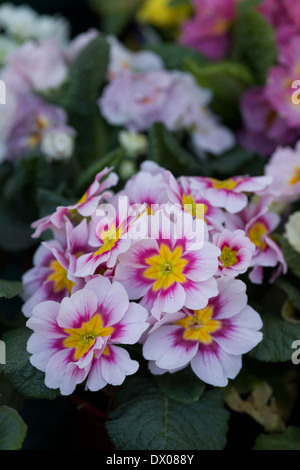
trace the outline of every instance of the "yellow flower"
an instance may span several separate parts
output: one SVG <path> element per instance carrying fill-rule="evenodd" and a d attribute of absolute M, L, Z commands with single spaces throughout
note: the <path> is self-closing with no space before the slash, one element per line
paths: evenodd
<path fill-rule="evenodd" d="M 170 6 L 170 0 L 145 0 L 140 8 L 137 13 L 137 20 L 141 23 L 149 23 L 159 27 L 176 27 L 184 21 L 190 16 L 191 12 L 191 7 L 185 4 L 176 6 Z"/>

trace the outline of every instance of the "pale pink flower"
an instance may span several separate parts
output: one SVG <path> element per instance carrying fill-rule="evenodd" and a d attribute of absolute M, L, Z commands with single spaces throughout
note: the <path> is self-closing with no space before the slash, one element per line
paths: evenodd
<path fill-rule="evenodd" d="M 246 286 L 242 281 L 229 278 L 219 278 L 218 283 L 218 294 L 209 300 L 208 304 L 204 307 L 192 309 L 183 308 L 172 316 L 168 315 L 167 319 L 163 318 L 160 326 L 152 330 L 146 340 L 143 347 L 143 356 L 151 362 L 150 369 L 153 373 L 173 372 L 190 364 L 193 371 L 199 378 L 210 385 L 223 387 L 227 385 L 229 379 L 234 379 L 238 374 L 242 366 L 242 355 L 254 348 L 262 340 L 262 333 L 258 331 L 263 326 L 259 314 L 247 304 Z"/>
<path fill-rule="evenodd" d="M 35 308 L 31 319 L 27 321 L 27 326 L 34 331 L 28 342 L 27 349 L 32 354 L 30 361 L 37 368 L 45 373 L 45 383 L 47 387 L 55 389 L 59 388 L 62 395 L 69 395 L 75 390 L 76 386 L 86 380 L 86 389 L 93 391 L 100 390 L 108 384 L 121 385 L 127 375 L 133 374 L 138 370 L 139 364 L 131 359 L 127 351 L 120 345 L 127 344 L 135 344 L 148 326 L 147 319 L 147 312 L 142 306 L 128 301 L 128 296 L 123 286 L 116 282 L 112 283 L 106 278 L 99 276 L 88 282 L 84 288 L 78 291 L 69 298 L 65 298 L 61 304 L 49 301 L 41 303 Z"/>

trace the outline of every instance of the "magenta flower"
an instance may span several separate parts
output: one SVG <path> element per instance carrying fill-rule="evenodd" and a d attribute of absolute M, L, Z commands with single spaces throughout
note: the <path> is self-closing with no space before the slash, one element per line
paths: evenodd
<path fill-rule="evenodd" d="M 148 326 L 146 309 L 134 303 L 129 303 L 126 291 L 119 283 L 112 283 L 106 278 L 100 276 L 89 281 L 83 289 L 63 300 L 61 304 L 54 302 L 42 302 L 34 311 L 31 318 L 26 325 L 34 331 L 28 342 L 27 349 L 32 355 L 30 360 L 34 366 L 45 373 L 45 383 L 47 387 L 55 389 L 59 388 L 63 395 L 70 395 L 78 385 L 86 380 L 86 389 L 96 391 L 101 389 L 108 384 L 121 385 L 127 376 L 135 373 L 139 366 L 137 362 L 132 360 L 127 351 L 120 345 L 136 343 Z"/>
<path fill-rule="evenodd" d="M 115 278 L 124 285 L 131 299 L 142 299 L 141 303 L 158 320 L 163 312 L 173 313 L 185 306 L 192 309 L 196 305 L 205 305 L 209 297 L 215 295 L 216 289 L 216 282 L 213 276 L 217 270 L 217 260 L 220 253 L 219 249 L 202 238 L 200 243 L 195 245 L 195 250 L 191 242 L 195 237 L 195 233 L 205 235 L 204 222 L 198 219 L 195 222 L 189 214 L 183 215 L 178 221 L 174 223 L 160 211 L 153 216 L 149 216 L 151 227 L 151 238 L 135 242 L 126 253 L 119 256 L 119 262 L 116 267 Z"/>
<path fill-rule="evenodd" d="M 280 223 L 280 217 L 277 213 L 269 211 L 269 206 L 273 199 L 268 197 L 262 197 L 258 204 L 251 203 L 240 213 L 236 215 L 228 214 L 226 223 L 226 227 L 230 230 L 235 230 L 240 229 L 244 230 L 251 242 L 255 245 L 255 249 L 250 266 L 253 268 L 249 276 L 250 280 L 256 284 L 261 284 L 263 280 L 263 268 L 268 267 L 272 268 L 278 265 L 278 269 L 274 273 L 271 280 L 274 280 L 281 272 L 286 273 L 287 268 L 281 248 L 275 242 L 271 237 L 273 233 Z"/>
<path fill-rule="evenodd" d="M 240 0 L 192 0 L 194 8 L 195 16 L 182 25 L 181 43 L 190 47 L 197 49 L 209 58 L 216 61 L 221 60 L 227 53 L 229 49 L 231 41 L 230 36 L 230 30 L 236 15 L 236 3 Z"/>
<path fill-rule="evenodd" d="M 225 220 L 225 216 L 223 210 L 214 206 L 208 202 L 208 200 L 204 198 L 201 191 L 200 191 L 192 184 L 193 178 L 186 177 L 182 177 L 176 180 L 172 174 L 168 172 L 169 179 L 167 189 L 169 200 L 174 203 L 179 205 L 194 217 L 204 220 L 208 227 L 217 229 L 218 230 L 222 230 L 222 224 Z"/>
<path fill-rule="evenodd" d="M 299 6 L 294 0 L 265 0 L 259 5 L 258 9 L 274 28 L 279 47 L 289 42 L 291 38 L 300 32 L 300 24 L 299 17 L 300 13 Z"/>
<path fill-rule="evenodd" d="M 42 302 L 50 300 L 60 302 L 66 297 L 70 296 L 75 286 L 74 282 L 68 278 L 68 273 L 69 261 L 65 251 L 66 249 L 66 240 L 63 244 L 56 239 L 46 245 L 42 245 L 38 248 L 34 257 L 34 267 L 25 273 L 23 277 L 23 297 L 25 302 L 22 308 L 22 312 L 26 317 L 30 317 L 35 306 Z"/>
<path fill-rule="evenodd" d="M 146 340 L 143 347 L 143 354 L 145 358 L 154 363 L 155 369 L 150 365 L 150 369 L 154 373 L 161 369 L 161 373 L 168 371 L 173 372 L 190 364 L 195 374 L 202 380 L 211 385 L 223 387 L 227 385 L 229 379 L 234 379 L 240 371 L 242 364 L 242 355 L 248 352 L 262 340 L 262 333 L 258 331 L 262 326 L 262 322 L 257 312 L 247 305 L 246 285 L 242 281 L 229 278 L 222 278 L 218 281 L 218 294 L 209 300 L 208 304 L 204 307 L 193 309 L 183 309 L 176 313 L 172 319 L 168 316 L 167 322 L 162 321 L 160 326 L 152 330 Z"/>
<path fill-rule="evenodd" d="M 254 87 L 246 91 L 242 97 L 240 104 L 241 112 L 243 120 L 243 128 L 239 133 L 239 140 L 243 148 L 253 151 L 257 151 L 264 156 L 270 156 L 278 146 L 293 144 L 296 140 L 298 135 L 298 131 L 289 127 L 285 119 L 279 115 L 271 105 L 267 99 L 265 87 Z"/>
<path fill-rule="evenodd" d="M 249 239 L 242 230 L 237 230 L 233 232 L 223 229 L 222 233 L 216 233 L 213 237 L 213 243 L 221 250 L 221 254 L 219 257 L 219 264 L 218 275 L 225 276 L 235 277 L 246 272 L 251 264 L 252 258 L 256 247 Z"/>
<path fill-rule="evenodd" d="M 209 201 L 214 207 L 221 207 L 225 209 L 230 213 L 236 213 L 244 209 L 248 203 L 248 196 L 244 193 L 259 193 L 265 189 L 271 182 L 273 179 L 267 176 L 260 177 L 236 176 L 225 180 L 219 180 L 214 178 L 204 177 L 197 177 L 193 180 L 192 187 L 196 190 L 202 193 L 203 197 Z"/>
<path fill-rule="evenodd" d="M 274 109 L 287 123 L 289 127 L 299 129 L 300 117 L 299 107 L 293 103 L 292 97 L 294 90 L 292 87 L 292 83 L 299 78 L 299 63 L 300 57 L 299 53 L 300 47 L 300 34 L 294 37 L 288 44 L 281 47 L 278 65 L 269 70 L 265 94 L 267 98 Z"/>

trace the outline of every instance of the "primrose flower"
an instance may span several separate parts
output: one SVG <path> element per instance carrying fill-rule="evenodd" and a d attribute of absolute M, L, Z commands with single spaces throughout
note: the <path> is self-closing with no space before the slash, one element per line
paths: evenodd
<path fill-rule="evenodd" d="M 33 149 L 41 148 L 43 142 L 47 135 L 55 131 L 64 132 L 69 135 L 74 135 L 74 130 L 67 125 L 67 114 L 62 108 L 46 103 L 43 99 L 37 96 L 25 93 L 18 96 L 13 119 L 10 130 L 5 143 L 6 149 L 5 153 L 7 160 L 14 161 L 24 154 Z"/>
<path fill-rule="evenodd" d="M 133 52 L 122 45 L 115 36 L 108 36 L 107 40 L 110 45 L 110 61 L 108 71 L 108 79 L 113 80 L 124 72 L 129 71 L 140 73 L 163 69 L 163 60 L 156 54 L 149 51 L 145 51 Z"/>
<path fill-rule="evenodd" d="M 192 309 L 183 309 L 171 316 L 162 319 L 161 324 L 152 329 L 145 341 L 143 347 L 143 356 L 150 361 L 150 369 L 155 374 L 160 368 L 162 373 L 167 371 L 173 372 L 190 364 L 193 371 L 203 381 L 211 385 L 222 387 L 228 385 L 228 379 L 234 379 L 240 371 L 242 364 L 242 355 L 248 352 L 262 340 L 262 333 L 258 331 L 263 326 L 259 314 L 247 304 L 246 286 L 242 281 L 230 278 L 221 278 L 217 280 L 218 288 L 218 294 L 209 300 L 208 304 L 204 307 Z M 151 367 L 154 362 L 155 368 Z"/>
<path fill-rule="evenodd" d="M 74 282 L 68 278 L 68 268 L 69 264 L 68 259 L 65 253 L 66 243 L 61 243 L 56 239 L 51 241 L 50 240 L 48 245 L 40 245 L 34 256 L 34 267 L 25 273 L 22 280 L 23 284 L 23 298 L 25 302 L 22 308 L 22 312 L 26 317 L 30 317 L 35 306 L 42 302 L 50 300 L 60 302 L 66 297 L 70 296 L 75 286 Z"/>
<path fill-rule="evenodd" d="M 239 140 L 243 148 L 253 151 L 257 151 L 264 156 L 269 156 L 275 151 L 278 146 L 293 144 L 297 140 L 298 133 L 296 129 L 291 129 L 284 118 L 272 107 L 267 98 L 265 87 L 253 87 L 246 91 L 241 98 L 240 106 L 243 119 L 243 128 L 239 133 Z"/>
<path fill-rule="evenodd" d="M 216 233 L 213 237 L 213 243 L 221 250 L 221 254 L 219 257 L 219 269 L 217 274 L 221 276 L 228 276 L 235 277 L 246 272 L 251 264 L 252 257 L 256 248 L 254 243 L 252 243 L 242 230 L 238 230 L 231 232 L 225 229 L 220 233 Z"/>
<path fill-rule="evenodd" d="M 111 191 L 105 191 L 118 183 L 118 176 L 110 168 L 106 168 L 97 174 L 94 181 L 76 204 L 68 206 L 60 206 L 57 208 L 55 213 L 33 222 L 32 227 L 35 231 L 32 237 L 37 238 L 46 230 L 50 228 L 52 229 L 59 229 L 64 225 L 66 217 L 78 214 L 81 217 L 89 217 L 93 215 L 98 207 L 101 200 L 106 201 L 112 197 Z"/>
<path fill-rule="evenodd" d="M 16 6 L 10 3 L 6 3 L 0 7 L 0 26 L 4 29 L 6 34 L 15 39 L 16 41 L 21 42 L 31 39 L 37 40 L 49 37 L 54 37 L 59 38 L 60 42 L 63 44 L 67 42 L 69 34 L 69 24 L 64 18 L 55 16 L 45 15 L 38 15 L 31 7 L 24 5 Z"/>
<path fill-rule="evenodd" d="M 265 174 L 273 178 L 272 183 L 267 190 L 267 193 L 272 195 L 275 200 L 281 202 L 294 202 L 299 198 L 300 194 L 300 143 L 299 141 L 294 149 L 287 147 L 279 147 L 274 153 L 265 168 Z"/>
<path fill-rule="evenodd" d="M 192 185 L 194 189 L 202 193 L 204 198 L 208 200 L 214 207 L 221 207 L 225 209 L 230 213 L 237 213 L 246 207 L 248 203 L 248 198 L 246 194 L 243 194 L 250 192 L 259 193 L 265 189 L 271 182 L 272 178 L 268 176 L 258 177 L 240 176 L 236 176 L 231 178 L 223 180 L 219 180 L 214 178 L 204 177 L 198 177 L 194 178 Z"/>
<path fill-rule="evenodd" d="M 225 220 L 224 212 L 219 208 L 213 206 L 202 196 L 202 192 L 197 190 L 192 184 L 193 178 L 180 177 L 177 181 L 169 171 L 168 175 L 169 177 L 167 187 L 168 196 L 170 201 L 179 205 L 194 217 L 201 219 L 210 227 L 220 230 L 223 228 L 222 224 Z"/>
<path fill-rule="evenodd" d="M 159 319 L 162 312 L 174 313 L 184 306 L 192 309 L 196 305 L 205 305 L 209 297 L 215 295 L 216 289 L 216 282 L 213 277 L 217 270 L 217 260 L 220 253 L 219 249 L 205 240 L 206 232 L 204 221 L 198 219 L 194 220 L 190 214 L 184 214 L 173 222 L 161 211 L 157 211 L 153 216 L 149 216 L 149 223 L 151 227 L 151 237 L 133 243 L 127 252 L 119 256 L 114 278 L 125 286 L 130 298 L 134 300 L 142 298 L 141 303 L 155 318 Z M 199 243 L 195 241 L 195 234 L 203 234 Z"/>
<path fill-rule="evenodd" d="M 25 43 L 14 52 L 7 57 L 7 64 L 3 72 L 3 78 L 5 82 L 10 84 L 11 88 L 15 89 L 17 92 L 22 93 L 33 91 L 40 91 L 58 87 L 66 79 L 68 71 L 67 65 L 64 57 L 62 48 L 59 45 L 55 37 L 51 37 L 37 42 L 29 41 Z"/>
<path fill-rule="evenodd" d="M 48 388 L 59 389 L 64 396 L 72 393 L 78 384 L 86 380 L 86 389 L 93 391 L 99 390 L 108 384 L 121 385 L 127 376 L 135 373 L 139 366 L 137 362 L 132 360 L 122 345 L 136 343 L 148 326 L 146 310 L 140 305 L 129 302 L 125 289 L 117 282 L 112 283 L 106 278 L 99 276 L 87 282 L 86 286 L 61 302 L 43 302 L 34 309 L 31 319 L 27 322 L 27 326 L 34 331 L 28 342 L 27 349 L 32 354 L 30 361 L 37 368 L 45 373 L 45 383 Z"/>
<path fill-rule="evenodd" d="M 300 32 L 300 23 L 299 18 L 300 12 L 298 4 L 292 0 L 264 0 L 258 7 L 258 9 L 262 14 L 274 28 L 277 40 L 277 43 L 279 47 L 288 43 L 294 36 Z"/>
<path fill-rule="evenodd" d="M 280 217 L 277 213 L 269 211 L 269 206 L 272 201 L 271 197 L 262 197 L 257 204 L 251 202 L 243 211 L 238 214 L 227 214 L 226 227 L 230 230 L 235 230 L 240 229 L 244 230 L 247 236 L 256 248 L 252 258 L 251 265 L 253 268 L 249 276 L 250 280 L 256 284 L 261 284 L 263 279 L 263 267 L 274 267 L 279 265 L 272 278 L 273 281 L 281 271 L 286 272 L 287 268 L 281 248 L 275 242 L 272 238 L 273 233 L 280 223 Z"/>
<path fill-rule="evenodd" d="M 131 241 L 129 231 L 130 218 L 122 218 L 117 214 L 115 218 L 110 219 L 106 217 L 93 217 L 90 226 L 90 233 L 89 244 L 94 247 L 94 251 L 86 253 L 78 258 L 76 267 L 75 276 L 82 277 L 95 274 L 97 268 L 104 264 L 109 268 L 115 267 L 119 254 L 126 252 L 129 248 Z"/>
<path fill-rule="evenodd" d="M 195 13 L 193 17 L 183 24 L 181 39 L 182 44 L 195 48 L 212 60 L 221 60 L 227 53 L 230 46 L 230 30 L 235 18 L 236 14 L 235 10 L 236 4 L 239 0 L 192 0 Z"/>

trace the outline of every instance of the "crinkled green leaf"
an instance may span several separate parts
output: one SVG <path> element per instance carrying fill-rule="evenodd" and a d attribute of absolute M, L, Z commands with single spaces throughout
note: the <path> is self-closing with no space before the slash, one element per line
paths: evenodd
<path fill-rule="evenodd" d="M 176 373 L 172 374 L 168 373 L 155 377 L 157 383 L 159 387 L 170 399 L 183 403 L 187 404 L 192 403 L 198 401 L 203 394 L 205 390 L 206 385 L 193 373 L 191 369 L 185 367 L 185 369 Z"/>
<path fill-rule="evenodd" d="M 253 450 L 300 450 L 300 428 L 291 426 L 281 433 L 268 435 L 266 434 L 261 434 L 257 439 L 253 448 Z"/>
<path fill-rule="evenodd" d="M 14 281 L 0 280 L 0 297 L 8 298 L 9 299 L 14 297 L 19 296 L 22 294 L 22 283 L 17 281 Z"/>
<path fill-rule="evenodd" d="M 187 58 L 185 62 L 188 71 L 194 75 L 200 86 L 210 89 L 213 93 L 213 99 L 210 108 L 218 115 L 223 118 L 225 122 L 233 125 L 238 123 L 240 119 L 240 113 L 239 108 L 241 96 L 253 83 L 253 77 L 251 72 L 244 63 L 226 61 L 205 65 L 193 59 Z"/>
<path fill-rule="evenodd" d="M 185 174 L 206 174 L 205 164 L 202 166 L 201 162 L 196 160 L 193 155 L 188 152 L 183 146 L 182 148 L 175 135 L 174 135 L 165 127 L 163 123 L 158 122 L 153 125 L 149 134 L 149 156 L 151 160 L 153 160 L 160 165 L 165 167 L 171 171 L 176 175 Z"/>
<path fill-rule="evenodd" d="M 253 358 L 266 362 L 285 362 L 291 360 L 292 352 L 292 344 L 295 340 L 300 338 L 300 325 L 295 325 L 288 322 L 278 315 L 269 313 L 262 315 L 263 325 L 262 331 L 263 335 L 263 340 L 248 354 Z"/>
<path fill-rule="evenodd" d="M 277 240 L 278 239 L 284 255 L 285 260 L 288 266 L 288 267 L 294 275 L 300 278 L 300 253 L 298 252 L 294 249 L 286 238 L 280 235 L 276 235 Z"/>
<path fill-rule="evenodd" d="M 0 450 L 20 450 L 26 435 L 27 428 L 24 422 L 16 410 L 6 406 L 0 406 Z"/>
<path fill-rule="evenodd" d="M 27 351 L 27 342 L 32 332 L 32 331 L 26 328 L 18 328 L 4 334 L 2 338 L 6 345 L 6 365 L 2 367 L 3 373 L 17 391 L 30 398 L 41 398 L 54 399 L 58 394 L 57 390 L 52 390 L 46 387 L 44 381 L 45 377 L 44 373 L 32 366 L 30 362 L 30 355 Z"/>
<path fill-rule="evenodd" d="M 300 292 L 299 288 L 294 286 L 294 285 L 282 278 L 278 278 L 276 282 L 276 285 L 282 289 L 286 294 L 288 299 L 295 308 L 299 311 L 300 311 Z"/>
<path fill-rule="evenodd" d="M 126 27 L 134 15 L 135 11 L 139 4 L 139 0 L 88 0 L 91 7 L 100 17 L 101 25 L 101 30 L 107 33 L 112 34 L 119 36 L 123 31 Z"/>
<path fill-rule="evenodd" d="M 69 116 L 69 122 L 77 131 L 75 152 L 82 164 L 86 166 L 88 162 L 100 157 L 105 148 L 106 142 L 106 125 L 101 117 L 99 109 L 97 105 L 97 100 L 100 96 L 101 88 L 106 77 L 109 60 L 109 46 L 105 39 L 101 36 L 93 40 L 81 53 L 75 60 L 70 69 L 68 86 L 65 92 L 62 104 L 67 111 Z"/>
<path fill-rule="evenodd" d="M 188 58 L 196 61 L 196 63 L 203 66 L 211 63 L 207 58 L 195 50 L 175 43 L 165 42 L 160 43 L 147 46 L 147 49 L 155 53 L 160 56 L 164 63 L 166 69 L 171 70 L 186 70 L 186 65 L 185 63 Z"/>
<path fill-rule="evenodd" d="M 138 388 L 138 394 L 132 393 L 126 396 L 127 401 L 123 401 L 110 416 L 110 420 L 105 424 L 110 437 L 116 448 L 120 450 L 218 450 L 225 448 L 228 426 L 229 412 L 224 409 L 222 395 L 219 390 L 213 390 L 205 393 L 199 401 L 188 404 L 184 404 L 171 399 L 153 386 L 152 380 L 143 380 L 143 386 Z"/>
<path fill-rule="evenodd" d="M 235 25 L 235 48 L 234 53 L 236 58 L 247 64 L 253 72 L 258 84 L 264 84 L 269 70 L 276 63 L 277 51 L 275 33 L 274 29 L 270 24 L 255 7 L 257 2 L 243 2 L 237 5 L 237 19 Z"/>

